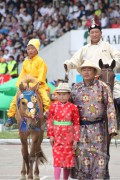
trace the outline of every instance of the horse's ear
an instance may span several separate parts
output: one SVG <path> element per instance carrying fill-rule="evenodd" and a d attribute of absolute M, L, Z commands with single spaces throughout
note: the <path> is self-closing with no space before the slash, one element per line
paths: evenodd
<path fill-rule="evenodd" d="M 99 66 L 102 70 L 103 66 L 103 63 L 101 58 L 99 61 Z"/>
<path fill-rule="evenodd" d="M 21 82 L 19 86 L 20 91 L 22 92 L 26 89 L 25 88 L 22 82 Z"/>
<path fill-rule="evenodd" d="M 33 87 L 32 88 L 32 89 L 34 92 L 39 89 L 39 87 L 41 83 L 39 82 Z"/>
<path fill-rule="evenodd" d="M 116 61 L 114 60 L 113 60 L 110 67 L 112 68 L 110 69 L 114 69 L 116 65 Z"/>

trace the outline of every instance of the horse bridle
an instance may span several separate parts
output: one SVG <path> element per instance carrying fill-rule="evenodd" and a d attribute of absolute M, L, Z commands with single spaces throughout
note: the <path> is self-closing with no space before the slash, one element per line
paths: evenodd
<path fill-rule="evenodd" d="M 28 119 L 31 119 L 36 120 L 35 123 L 35 125 L 34 126 L 30 124 L 29 127 L 29 129 L 35 129 L 36 128 L 38 124 L 38 120 L 37 119 L 39 118 L 37 114 L 36 113 L 34 118 L 30 117 L 29 116 L 25 114 L 26 115 L 24 115 L 20 118 L 25 121 L 27 124 Z M 21 105 L 19 108 L 20 112 L 21 110 Z"/>
<path fill-rule="evenodd" d="M 109 72 L 114 70 L 110 69 L 101 69 L 101 71 L 106 71 L 107 73 L 107 79 L 106 80 L 108 81 L 104 82 L 113 90 L 114 85 L 110 84 L 109 81 Z"/>

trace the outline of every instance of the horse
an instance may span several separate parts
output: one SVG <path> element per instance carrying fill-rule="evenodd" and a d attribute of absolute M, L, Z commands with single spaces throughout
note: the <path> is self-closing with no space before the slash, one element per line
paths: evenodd
<path fill-rule="evenodd" d="M 111 63 L 111 65 L 107 64 L 103 64 L 102 59 L 100 59 L 99 62 L 99 66 L 101 69 L 101 73 L 99 77 L 99 79 L 107 84 L 110 88 L 112 93 L 113 93 L 114 83 L 115 78 L 115 74 L 113 70 L 114 69 L 116 65 L 116 61 L 114 59 Z M 110 158 L 110 154 L 109 149 L 110 151 L 110 146 L 111 138 L 108 133 L 108 122 L 106 117 L 106 124 L 107 140 L 107 153 L 108 159 Z M 119 109 L 115 99 L 114 98 L 114 103 L 116 111 L 117 121 L 117 125 L 119 128 Z M 108 166 L 109 160 L 106 166 L 106 170 L 105 179 L 109 179 L 110 178 Z"/>
<path fill-rule="evenodd" d="M 21 82 L 19 86 L 19 89 L 17 93 L 17 111 L 15 117 L 17 121 L 19 130 L 19 134 L 22 146 L 22 154 L 23 160 L 20 180 L 26 180 L 26 175 L 28 175 L 28 179 L 30 180 L 34 179 L 35 180 L 39 180 L 39 163 L 45 164 L 43 163 L 47 162 L 47 160 L 41 148 L 41 144 L 43 139 L 44 131 L 44 125 L 43 110 L 43 106 L 41 97 L 38 92 L 38 89 L 40 85 L 40 83 L 36 83 L 36 79 L 32 77 L 28 76 L 26 76 Z M 30 151 L 28 147 L 29 147 L 28 140 L 30 141 L 30 135 L 31 137 Z M 33 87 L 29 87 L 31 83 L 36 85 L 34 85 Z M 33 165 L 35 162 L 34 172 L 33 174 Z M 34 173 L 34 177 L 33 176 Z"/>

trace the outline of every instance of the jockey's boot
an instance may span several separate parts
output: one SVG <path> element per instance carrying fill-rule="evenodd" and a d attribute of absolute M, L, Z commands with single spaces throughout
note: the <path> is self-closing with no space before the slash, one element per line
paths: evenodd
<path fill-rule="evenodd" d="M 8 127 L 12 126 L 14 122 L 13 123 L 13 118 L 11 117 L 9 118 L 8 119 L 5 124 L 6 127 Z"/>

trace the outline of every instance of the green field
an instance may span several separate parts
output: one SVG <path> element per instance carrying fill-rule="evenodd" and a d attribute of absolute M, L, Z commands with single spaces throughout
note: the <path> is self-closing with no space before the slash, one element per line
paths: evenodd
<path fill-rule="evenodd" d="M 19 138 L 19 134 L 18 131 L 2 131 L 4 132 L 0 132 L 0 139 L 18 139 Z"/>
<path fill-rule="evenodd" d="M 8 130 L 10 131 L 6 131 L 0 132 L 0 139 L 19 139 L 19 134 L 18 130 L 13 130 L 15 131 L 12 130 Z M 44 138 L 46 138 L 46 131 L 44 134 Z"/>
<path fill-rule="evenodd" d="M 6 131 L 0 132 L 0 139 L 19 139 L 19 134 L 18 130 L 10 130 Z M 120 139 L 120 133 L 119 131 L 119 135 L 114 138 L 116 139 Z M 44 132 L 44 138 L 46 138 L 46 132 Z"/>

